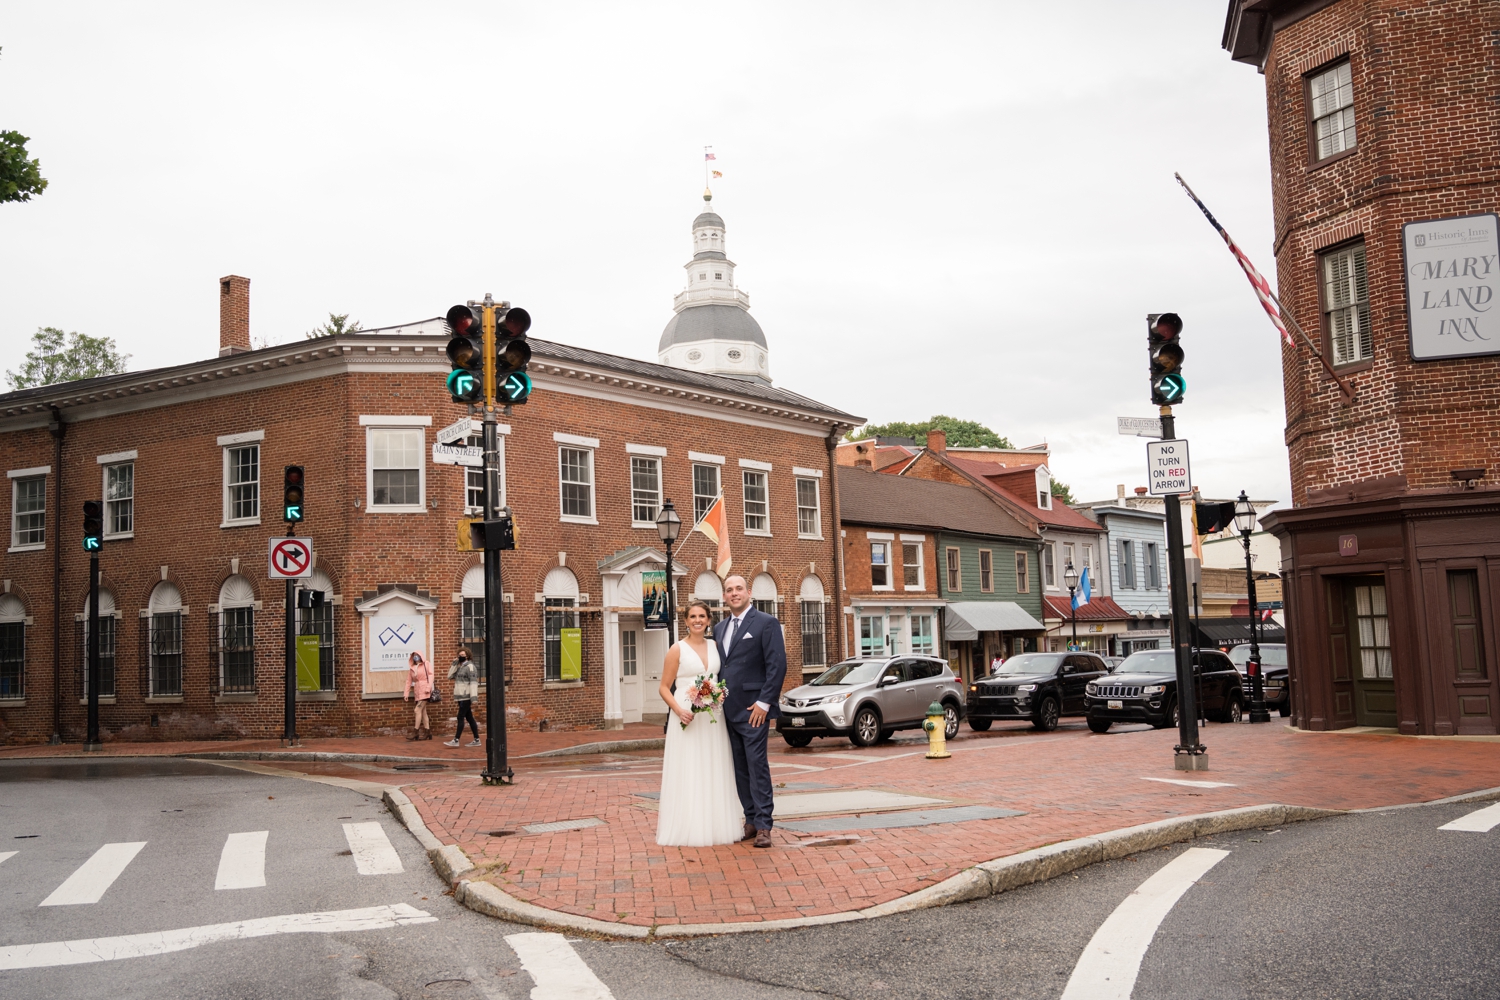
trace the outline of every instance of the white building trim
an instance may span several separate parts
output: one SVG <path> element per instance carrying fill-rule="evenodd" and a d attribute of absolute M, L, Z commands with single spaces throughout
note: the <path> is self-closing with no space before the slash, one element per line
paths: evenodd
<path fill-rule="evenodd" d="M 263 441 L 265 433 L 263 429 L 248 432 L 218 436 L 216 440 L 217 445 L 221 447 L 233 445 Z"/>
<path fill-rule="evenodd" d="M 593 449 L 599 448 L 600 444 L 599 439 L 560 432 L 553 432 L 553 439 L 556 443 L 573 445 Z"/>
<path fill-rule="evenodd" d="M 716 464 L 721 466 L 725 464 L 726 460 L 724 456 L 693 451 L 688 451 L 689 461 L 703 463 Z"/>

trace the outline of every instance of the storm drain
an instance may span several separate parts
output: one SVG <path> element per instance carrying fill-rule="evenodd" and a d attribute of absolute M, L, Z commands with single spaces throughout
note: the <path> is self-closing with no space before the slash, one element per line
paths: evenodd
<path fill-rule="evenodd" d="M 782 828 L 801 832 L 824 832 L 925 826 L 1004 818 L 1024 815 L 1023 811 L 981 806 L 965 806 L 953 808 L 889 813 L 856 817 L 835 817 L 778 823 Z"/>
<path fill-rule="evenodd" d="M 597 818 L 587 818 L 529 825 L 521 827 L 522 832 L 533 834 L 543 834 L 584 829 L 604 825 L 604 821 Z"/>

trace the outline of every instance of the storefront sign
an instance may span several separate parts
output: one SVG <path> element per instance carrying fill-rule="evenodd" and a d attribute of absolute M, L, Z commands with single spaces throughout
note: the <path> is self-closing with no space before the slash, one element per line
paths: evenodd
<path fill-rule="evenodd" d="M 298 692 L 314 692 L 321 690 L 319 646 L 319 637 L 315 635 L 297 635 L 295 648 L 297 687 Z"/>
<path fill-rule="evenodd" d="M 560 629 L 560 681 L 581 681 L 581 629 L 576 627 Z"/>
<path fill-rule="evenodd" d="M 1345 557 L 1352 557 L 1359 555 L 1359 548 L 1357 535 L 1339 535 L 1339 555 Z"/>
<path fill-rule="evenodd" d="M 642 606 L 646 630 L 664 630 L 670 628 L 670 619 L 665 570 L 642 569 Z"/>
<path fill-rule="evenodd" d="M 370 671 L 395 671 L 408 669 L 410 652 L 420 652 L 426 658 L 426 624 L 422 615 L 409 616 L 379 615 L 369 619 L 371 658 Z"/>
<path fill-rule="evenodd" d="M 1500 217 L 1492 213 L 1405 224 L 1402 228 L 1411 356 L 1416 361 L 1498 354 L 1500 349 Z"/>

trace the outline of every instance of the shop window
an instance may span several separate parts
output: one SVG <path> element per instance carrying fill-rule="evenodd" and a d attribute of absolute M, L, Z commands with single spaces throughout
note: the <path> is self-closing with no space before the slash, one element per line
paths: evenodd
<path fill-rule="evenodd" d="M 1354 586 L 1356 620 L 1361 676 L 1365 679 L 1389 679 L 1393 677 L 1393 671 L 1385 586 L 1380 584 Z"/>

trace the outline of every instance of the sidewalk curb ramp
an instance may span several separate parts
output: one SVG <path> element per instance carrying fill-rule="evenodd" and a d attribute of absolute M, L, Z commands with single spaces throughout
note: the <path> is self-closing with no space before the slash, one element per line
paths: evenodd
<path fill-rule="evenodd" d="M 579 931 L 603 937 L 651 940 L 794 929 L 869 919 L 978 899 L 1059 876 L 1102 861 L 1114 860 L 1150 849 L 1212 835 L 1341 815 L 1347 811 L 1275 804 L 1260 805 L 1169 819 L 1054 844 L 981 863 L 936 884 L 890 901 L 860 910 L 798 918 L 714 924 L 659 925 L 652 927 L 611 922 L 555 911 L 518 900 L 489 883 L 465 877 L 478 871 L 458 845 L 445 845 L 432 835 L 409 798 L 397 789 L 387 789 L 383 798 L 391 812 L 408 828 L 427 851 L 436 873 L 454 888 L 454 898 L 469 909 L 507 921 L 543 927 Z M 1443 801 L 1458 801 L 1500 797 L 1500 788 Z"/>

